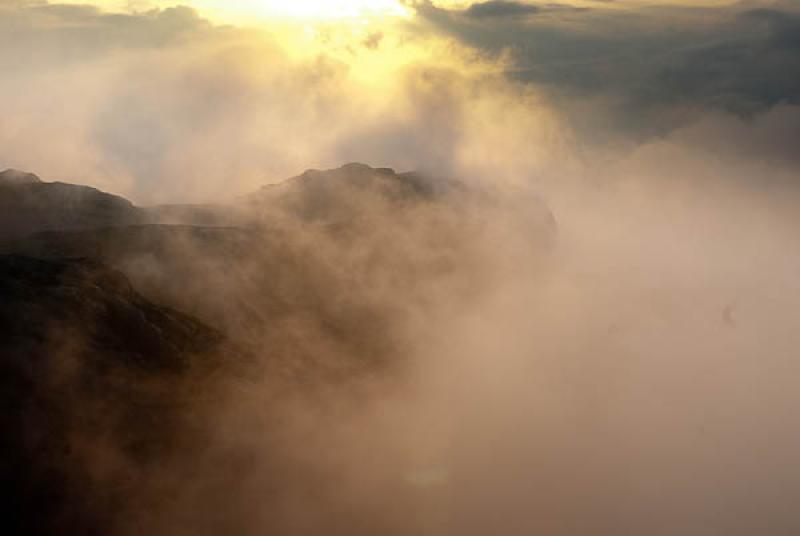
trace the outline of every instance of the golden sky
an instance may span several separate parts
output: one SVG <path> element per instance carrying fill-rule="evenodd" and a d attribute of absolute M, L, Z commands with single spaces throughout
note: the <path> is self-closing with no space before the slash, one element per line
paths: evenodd
<path fill-rule="evenodd" d="M 753 0 L 729 8 L 697 9 L 720 1 L 567 0 L 491 3 L 438 0 L 413 8 L 402 0 L 53 0 L 45 10 L 43 0 L 0 0 L 0 116 L 0 166 L 32 170 L 57 180 L 86 182 L 146 202 L 185 199 L 188 188 L 199 201 L 227 192 L 240 193 L 311 167 L 332 167 L 351 160 L 406 169 L 435 169 L 458 175 L 484 170 L 522 178 L 560 153 L 551 148 L 578 136 L 587 143 L 625 143 L 672 130 L 706 114 L 728 112 L 751 116 L 800 99 L 794 73 L 800 67 L 800 49 L 793 38 L 800 24 L 795 0 Z M 59 8 L 62 3 L 90 4 L 102 10 Z M 126 17 L 108 16 L 106 12 L 128 12 Z M 167 9 L 181 4 L 198 10 Z"/>
<path fill-rule="evenodd" d="M 63 3 L 80 4 L 93 4 L 108 10 L 144 10 L 156 7 L 168 7 L 178 5 L 187 5 L 199 10 L 203 15 L 217 20 L 233 23 L 250 23 L 278 19 L 330 20 L 377 18 L 409 17 L 413 15 L 413 10 L 407 6 L 413 4 L 415 0 L 209 0 L 63 0 Z M 728 5 L 736 3 L 736 0 L 620 0 L 603 7 L 607 9 L 617 9 L 623 7 L 651 5 L 675 5 L 698 6 Z M 470 0 L 432 0 L 432 4 L 438 7 L 455 8 L 465 8 L 477 2 Z M 598 8 L 598 2 L 589 0 L 575 0 L 570 5 Z"/>
<path fill-rule="evenodd" d="M 177 5 L 190 6 L 198 10 L 205 16 L 226 22 L 245 23 L 279 18 L 306 19 L 348 19 L 370 17 L 385 17 L 408 16 L 411 12 L 397 0 L 295 0 L 288 2 L 280 0 L 185 0 L 181 1 L 159 0 L 67 0 L 62 3 L 81 4 L 92 4 L 108 10 L 132 10 L 141 11 L 157 7 L 169 7 Z"/>

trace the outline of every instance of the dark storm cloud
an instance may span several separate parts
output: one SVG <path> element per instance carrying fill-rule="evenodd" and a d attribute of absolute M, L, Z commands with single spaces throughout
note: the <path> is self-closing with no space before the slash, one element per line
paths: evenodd
<path fill-rule="evenodd" d="M 467 20 L 472 19 L 476 20 L 493 19 L 514 19 L 518 20 L 551 12 L 568 11 L 584 11 L 588 9 L 559 3 L 545 3 L 537 4 L 523 1 L 503 0 L 488 0 L 483 2 L 476 2 L 461 10 L 455 10 L 451 12 Z M 423 3 L 417 8 L 424 10 L 431 7 L 428 3 Z"/>
<path fill-rule="evenodd" d="M 545 9 L 537 17 L 476 17 L 474 12 L 536 8 L 532 5 L 515 4 L 515 9 L 505 3 L 501 6 L 476 4 L 466 10 L 447 10 L 428 3 L 417 4 L 417 12 L 422 19 L 490 56 L 509 53 L 511 58 L 508 74 L 513 79 L 551 89 L 557 96 L 597 96 L 611 98 L 611 107 L 619 107 L 633 127 L 661 125 L 670 129 L 672 120 L 680 123 L 680 114 L 710 108 L 725 109 L 743 115 L 751 115 L 780 103 L 797 103 L 800 99 L 800 12 L 789 3 L 772 3 L 768 9 L 752 2 L 731 7 L 688 7 L 664 6 L 618 9 L 597 8 L 591 10 Z M 672 110 L 665 118 L 665 108 Z"/>
<path fill-rule="evenodd" d="M 518 2 L 502 0 L 490 0 L 485 2 L 473 4 L 466 9 L 465 14 L 470 17 L 479 18 L 486 18 L 531 15 L 539 12 L 540 8 L 535 5 Z"/>

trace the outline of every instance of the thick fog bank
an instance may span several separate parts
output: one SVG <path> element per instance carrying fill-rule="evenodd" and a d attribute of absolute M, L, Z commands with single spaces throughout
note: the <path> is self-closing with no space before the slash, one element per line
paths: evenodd
<path fill-rule="evenodd" d="M 412 205 L 400 210 L 372 210 L 353 229 L 333 240 L 328 231 L 302 225 L 284 235 L 303 269 L 283 281 L 284 290 L 313 283 L 313 301 L 289 290 L 284 313 L 263 316 L 263 360 L 290 363 L 289 381 L 269 371 L 227 385 L 226 396 L 213 404 L 210 444 L 191 473 L 178 471 L 168 496 L 176 498 L 147 511 L 155 526 L 174 534 L 179 519 L 187 533 L 214 533 L 220 526 L 255 534 L 270 529 L 289 534 L 341 533 L 448 534 L 618 534 L 622 532 L 669 534 L 794 534 L 800 522 L 791 500 L 800 486 L 796 467 L 799 438 L 792 424 L 796 410 L 797 286 L 797 199 L 791 165 L 779 159 L 753 161 L 736 146 L 708 149 L 693 142 L 696 133 L 715 126 L 713 121 L 612 158 L 602 170 L 576 167 L 539 185 L 557 223 L 551 239 L 543 239 L 539 202 L 515 192 L 501 203 L 470 204 L 464 212 Z M 734 139 L 759 127 L 735 122 Z M 233 286 L 238 279 L 228 271 L 220 279 Z M 376 359 L 389 367 L 361 367 Z"/>

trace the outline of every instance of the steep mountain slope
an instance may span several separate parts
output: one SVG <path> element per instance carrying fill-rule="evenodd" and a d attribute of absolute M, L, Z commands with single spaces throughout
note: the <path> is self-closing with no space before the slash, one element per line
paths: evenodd
<path fill-rule="evenodd" d="M 0 417 L 0 475 L 0 512 L 6 521 L 6 534 L 106 534 L 110 528 L 110 517 L 136 479 L 136 472 L 156 454 L 163 457 L 180 431 L 185 429 L 180 416 L 188 379 L 202 377 L 217 367 L 227 352 L 222 334 L 179 312 L 152 304 L 134 291 L 123 275 L 91 260 L 47 261 L 15 256 L 0 256 L 0 404 L 4 408 Z"/>
<path fill-rule="evenodd" d="M 194 354 L 206 353 L 221 344 L 223 337 L 216 331 L 181 313 L 152 304 L 137 293 L 123 275 L 95 261 L 84 259 L 50 261 L 11 256 L 0 256 L 0 349 L 7 363 L 8 357 L 23 354 L 28 361 L 32 356 L 49 354 L 59 339 L 79 354 L 87 357 L 101 355 L 104 362 L 123 364 L 128 366 L 180 371 L 188 366 L 188 357 Z"/>

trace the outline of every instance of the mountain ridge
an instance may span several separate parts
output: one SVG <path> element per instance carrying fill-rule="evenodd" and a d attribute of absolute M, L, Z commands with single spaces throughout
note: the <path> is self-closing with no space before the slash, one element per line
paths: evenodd
<path fill-rule="evenodd" d="M 452 186 L 437 186 L 434 181 L 414 172 L 398 173 L 390 168 L 375 168 L 359 163 L 350 163 L 337 168 L 326 170 L 309 169 L 298 175 L 276 183 L 266 184 L 232 203 L 172 204 L 140 206 L 121 196 L 103 191 L 91 186 L 54 181 L 46 182 L 33 173 L 10 169 L 0 173 L 0 242 L 14 241 L 39 232 L 54 231 L 74 231 L 105 227 L 144 224 L 184 224 L 214 226 L 237 226 L 252 223 L 252 211 L 262 209 L 264 204 L 283 205 L 292 209 L 301 216 L 316 220 L 320 213 L 331 214 L 342 201 L 342 195 L 336 191 L 343 188 L 349 196 L 356 189 L 377 194 L 395 201 L 412 196 L 427 198 L 444 192 Z"/>

